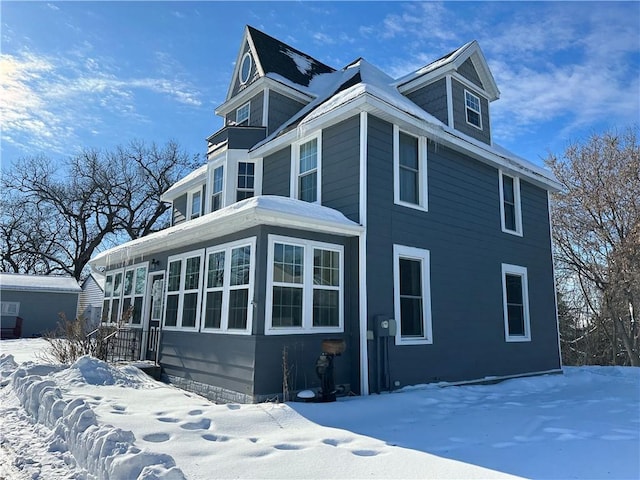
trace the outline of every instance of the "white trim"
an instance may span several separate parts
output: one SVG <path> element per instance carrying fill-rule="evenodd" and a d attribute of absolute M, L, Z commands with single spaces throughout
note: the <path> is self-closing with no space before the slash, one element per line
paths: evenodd
<path fill-rule="evenodd" d="M 269 134 L 268 130 L 268 122 L 269 104 L 269 100 L 270 90 L 268 87 L 263 90 L 263 105 L 262 122 L 262 126 L 264 126 L 267 130 L 267 135 Z"/>
<path fill-rule="evenodd" d="M 367 235 L 366 228 L 367 222 L 367 202 L 368 198 L 367 191 L 368 125 L 368 113 L 364 111 L 360 113 L 360 130 L 359 161 L 360 165 L 359 178 L 360 191 L 359 200 L 359 219 L 360 223 L 365 229 L 358 235 L 359 265 L 358 280 L 359 298 L 359 336 L 360 358 L 360 389 L 361 395 L 369 395 L 368 347 L 367 332 L 368 328 L 367 315 L 368 310 L 367 305 L 368 300 L 367 293 L 367 259 L 366 255 Z"/>
<path fill-rule="evenodd" d="M 254 306 L 255 270 L 256 256 L 256 236 L 207 248 L 205 253 L 203 277 L 202 278 L 202 292 L 201 311 L 199 312 L 200 324 L 200 332 L 205 333 L 234 334 L 241 335 L 251 335 L 252 333 Z M 229 315 L 229 305 L 230 291 L 245 288 L 244 284 L 241 286 L 234 286 L 230 285 L 231 271 L 232 250 L 246 246 L 250 246 L 249 282 L 246 286 L 248 290 L 247 319 L 245 329 L 229 329 L 228 325 Z M 222 291 L 222 308 L 219 328 L 205 327 L 205 322 L 207 295 L 211 291 Z M 224 252 L 225 257 L 224 262 L 223 287 L 210 288 L 207 285 L 208 263 L 210 255 L 219 252 Z"/>
<path fill-rule="evenodd" d="M 547 190 L 548 215 L 551 261 L 553 280 L 554 297 L 555 315 L 557 331 L 557 340 L 560 368 L 563 368 L 563 363 L 561 347 L 558 311 L 558 294 L 555 281 L 556 277 L 555 264 L 553 256 L 554 247 L 552 218 L 551 203 L 551 194 Z"/>
<path fill-rule="evenodd" d="M 235 165 L 236 167 L 234 187 L 234 203 L 242 200 L 238 200 L 238 192 L 251 192 L 252 194 L 249 198 L 257 195 L 256 190 L 256 179 L 257 161 L 250 159 L 246 159 L 242 160 L 238 160 Z M 246 187 L 240 188 L 238 185 L 238 181 L 240 177 L 240 171 L 239 167 L 240 163 L 249 164 L 253 166 L 253 175 L 250 176 L 253 178 L 253 187 L 249 188 L 245 186 Z M 249 175 L 245 174 L 244 177 L 249 177 Z"/>
<path fill-rule="evenodd" d="M 248 101 L 236 109 L 236 117 L 235 121 L 237 125 L 244 123 L 246 120 L 247 126 L 250 124 L 250 119 L 251 101 Z M 245 119 L 239 120 L 238 116 L 240 111 L 240 110 L 245 109 L 246 107 L 247 114 Z"/>
<path fill-rule="evenodd" d="M 447 124 L 450 128 L 454 128 L 454 113 L 453 102 L 452 83 L 452 79 L 451 75 L 446 75 L 446 84 L 447 106 Z"/>
<path fill-rule="evenodd" d="M 164 280 L 165 271 L 161 270 L 155 271 L 147 272 L 146 286 L 145 291 L 145 299 L 144 303 L 146 304 L 142 320 L 142 336 L 140 352 L 140 360 L 145 360 L 148 352 L 148 344 L 150 329 L 150 324 L 153 306 L 151 302 L 153 283 L 156 279 L 152 277 L 158 277 L 162 274 Z M 159 328 L 162 328 L 163 314 L 163 310 L 159 321 Z M 164 307 L 164 296 L 161 300 L 161 306 Z M 163 291 L 162 295 L 164 295 L 164 287 Z"/>
<path fill-rule="evenodd" d="M 295 142 L 291 145 L 291 170 L 292 174 L 290 180 L 290 186 L 291 198 L 299 199 L 300 155 L 300 147 L 316 139 L 317 148 L 316 167 L 315 171 L 316 177 L 316 199 L 313 203 L 322 204 L 322 194 L 321 190 L 322 180 L 322 132 L 321 130 L 313 134 L 306 136 L 302 139 Z"/>
<path fill-rule="evenodd" d="M 238 80 L 240 85 L 243 86 L 247 84 L 251 78 L 251 72 L 253 68 L 254 60 L 253 62 L 253 57 L 251 53 L 251 48 L 249 48 L 242 56 L 240 61 L 240 65 L 238 71 Z M 249 70 L 247 74 L 247 78 L 245 79 L 242 78 L 242 73 L 244 63 L 247 58 L 249 59 Z"/>
<path fill-rule="evenodd" d="M 142 328 L 147 302 L 146 292 L 147 288 L 146 283 L 148 281 L 149 267 L 149 262 L 145 261 L 129 265 L 125 265 L 105 272 L 105 288 L 103 294 L 101 323 L 112 324 L 120 323 L 123 312 L 124 302 L 125 298 L 129 298 L 133 303 L 136 297 L 142 296 L 141 317 L 141 322 L 138 324 L 133 324 L 130 319 L 126 325 L 135 328 Z M 141 268 L 145 268 L 145 280 L 144 293 L 141 295 L 135 295 L 135 287 L 136 271 Z M 133 279 L 132 292 L 128 295 L 125 294 L 126 272 L 133 271 Z M 117 274 L 121 274 L 121 291 L 117 298 L 113 296 L 113 282 Z M 112 310 L 114 300 L 118 300 L 118 309 L 115 322 L 111 321 L 113 313 Z M 107 297 L 106 283 L 110 276 L 112 279 L 110 295 Z M 106 300 L 109 304 L 105 312 L 104 306 Z"/>
<path fill-rule="evenodd" d="M 465 119 L 467 124 L 472 126 L 480 130 L 483 130 L 482 121 L 482 106 L 481 101 L 479 96 L 465 88 L 464 91 L 464 96 L 463 100 L 465 109 Z M 479 126 L 469 121 L 468 116 L 467 109 L 477 114 L 479 121 Z M 467 104 L 467 95 L 472 96 L 471 100 L 477 100 L 478 108 L 477 110 L 471 106 Z"/>
<path fill-rule="evenodd" d="M 227 173 L 226 162 L 227 161 L 223 161 L 214 165 L 210 165 L 209 185 L 208 189 L 209 193 L 206 200 L 206 211 L 209 212 L 217 211 L 225 207 L 225 177 Z M 216 192 L 215 187 L 215 172 L 221 168 L 222 170 L 222 188 L 220 192 Z M 220 195 L 220 208 L 216 210 L 213 210 L 213 195 Z"/>
<path fill-rule="evenodd" d="M 519 177 L 504 173 L 502 170 L 498 170 L 499 178 L 500 213 L 501 226 L 501 230 L 506 233 L 522 237 L 523 236 L 521 202 L 520 187 L 520 181 Z M 507 229 L 505 222 L 505 210 L 504 205 L 505 201 L 503 179 L 504 175 L 513 179 L 515 212 L 515 230 Z"/>
<path fill-rule="evenodd" d="M 10 301 L 0 301 L 1 309 L 1 316 L 18 316 L 20 308 L 20 302 Z"/>
<path fill-rule="evenodd" d="M 395 338 L 395 345 L 406 345 L 433 344 L 432 326 L 430 284 L 430 250 L 422 249 L 395 244 L 394 243 L 393 248 L 394 311 L 394 315 L 398 325 Z M 401 332 L 402 328 L 402 324 L 400 298 L 400 271 L 399 261 L 401 258 L 406 259 L 420 261 L 421 268 L 422 305 L 423 337 L 403 337 Z"/>
<path fill-rule="evenodd" d="M 202 283 L 205 249 L 190 251 L 168 257 L 165 280 L 165 290 L 164 294 L 165 300 L 165 306 L 163 314 L 162 327 L 164 330 L 179 331 L 198 331 L 200 317 L 199 313 L 202 299 Z M 184 286 L 186 278 L 186 270 L 187 260 L 191 258 L 200 258 L 198 285 L 198 289 L 193 289 L 185 290 Z M 183 318 L 184 295 L 197 293 L 196 302 L 195 325 L 186 327 L 182 326 Z M 166 325 L 166 320 L 169 295 L 178 295 L 176 326 L 170 326 Z M 180 260 L 180 282 L 178 290 L 169 292 L 170 276 L 170 264 Z"/>
<path fill-rule="evenodd" d="M 203 185 L 200 185 L 198 188 L 191 190 L 187 193 L 187 205 L 185 219 L 190 220 L 198 218 L 204 214 L 204 208 L 205 199 L 203 199 Z M 200 200 L 199 213 L 194 216 L 193 213 L 193 200 L 196 195 L 199 195 Z"/>
<path fill-rule="evenodd" d="M 338 244 L 333 244 L 292 237 L 268 234 L 267 272 L 265 312 L 265 335 L 311 334 L 318 333 L 340 333 L 344 332 L 344 247 Z M 273 277 L 274 247 L 276 243 L 291 245 L 303 248 L 303 282 L 297 285 L 303 290 L 302 309 L 302 325 L 298 327 L 272 327 L 273 290 L 274 284 Z M 338 290 L 339 294 L 339 323 L 337 327 L 313 327 L 313 291 L 319 287 L 313 283 L 314 267 L 314 249 L 328 250 L 339 253 L 339 263 L 340 273 Z M 336 289 L 332 286 L 331 290 Z"/>
<path fill-rule="evenodd" d="M 399 126 L 394 124 L 393 129 L 393 154 L 394 176 L 394 203 L 403 206 L 423 211 L 428 211 L 427 148 L 427 139 L 423 136 L 417 136 L 400 129 Z M 404 201 L 400 199 L 400 174 L 399 151 L 399 143 L 400 133 L 416 138 L 417 142 L 418 156 L 418 204 Z"/>
<path fill-rule="evenodd" d="M 531 341 L 530 319 L 529 312 L 529 300 L 528 289 L 527 268 L 522 266 L 507 264 L 503 263 L 501 267 L 502 275 L 503 305 L 503 315 L 505 332 L 505 342 L 527 342 Z M 524 331 L 524 335 L 509 335 L 509 324 L 507 300 L 506 279 L 506 275 L 518 276 L 521 277 L 522 293 L 523 301 Z"/>

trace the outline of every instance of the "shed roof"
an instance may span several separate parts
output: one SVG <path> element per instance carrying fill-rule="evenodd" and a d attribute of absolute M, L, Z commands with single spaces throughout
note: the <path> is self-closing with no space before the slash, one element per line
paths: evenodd
<path fill-rule="evenodd" d="M 23 291 L 80 293 L 82 288 L 74 278 L 66 276 L 21 274 L 11 273 L 0 273 L 0 290 Z"/>

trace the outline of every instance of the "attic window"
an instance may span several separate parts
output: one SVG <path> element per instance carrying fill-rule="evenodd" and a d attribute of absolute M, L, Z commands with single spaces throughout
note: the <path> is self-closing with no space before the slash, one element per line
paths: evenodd
<path fill-rule="evenodd" d="M 466 90 L 465 92 L 466 119 L 468 123 L 482 130 L 481 115 L 481 106 L 479 97 Z"/>
<path fill-rule="evenodd" d="M 239 79 L 241 84 L 243 85 L 247 83 L 249 79 L 252 67 L 252 59 L 250 53 L 246 52 L 243 57 L 241 61 L 241 65 L 239 75 Z"/>

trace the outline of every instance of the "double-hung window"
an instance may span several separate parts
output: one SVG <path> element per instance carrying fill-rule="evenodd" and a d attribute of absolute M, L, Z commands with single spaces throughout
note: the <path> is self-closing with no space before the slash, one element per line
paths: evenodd
<path fill-rule="evenodd" d="M 236 124 L 240 125 L 245 123 L 247 124 L 249 123 L 250 111 L 250 102 L 249 102 L 239 107 L 236 111 Z"/>
<path fill-rule="evenodd" d="M 236 201 L 240 201 L 254 196 L 255 166 L 254 162 L 238 162 L 237 188 Z"/>
<path fill-rule="evenodd" d="M 465 103 L 466 119 L 467 123 L 477 128 L 482 129 L 481 112 L 481 107 L 480 98 L 469 91 L 465 90 Z"/>
<path fill-rule="evenodd" d="M 202 309 L 203 331 L 238 333 L 251 333 L 251 323 L 253 315 L 253 284 L 255 259 L 255 238 L 213 247 L 207 249 L 206 259 L 204 304 Z"/>
<path fill-rule="evenodd" d="M 505 336 L 506 342 L 519 342 L 531 340 L 529 311 L 527 269 L 524 267 L 506 264 L 502 264 L 503 307 L 504 315 Z"/>
<path fill-rule="evenodd" d="M 223 208 L 224 175 L 224 167 L 222 165 L 214 169 L 213 174 L 212 188 L 211 203 L 211 211 L 213 212 Z"/>
<path fill-rule="evenodd" d="M 315 137 L 293 145 L 292 148 L 292 171 L 295 172 L 292 179 L 292 190 L 295 198 L 312 203 L 319 203 L 321 200 L 320 183 L 321 175 L 321 134 L 315 135 Z"/>
<path fill-rule="evenodd" d="M 194 219 L 199 217 L 202 213 L 202 188 L 198 188 L 198 189 L 188 193 L 190 194 L 188 196 L 189 219 Z"/>
<path fill-rule="evenodd" d="M 426 163 L 426 137 L 416 137 L 400 130 L 397 124 L 394 128 L 394 203 L 410 207 L 427 210 L 428 206 Z"/>
<path fill-rule="evenodd" d="M 204 250 L 196 251 L 168 257 L 168 272 L 164 326 L 170 328 L 180 328 L 192 330 L 196 330 L 201 294 L 201 279 L 203 264 Z"/>
<path fill-rule="evenodd" d="M 501 203 L 500 202 L 501 212 L 501 226 L 503 232 L 512 234 L 522 236 L 521 200 L 520 197 L 520 185 L 519 178 L 510 176 L 499 171 L 499 184 Z"/>
<path fill-rule="evenodd" d="M 270 235 L 269 240 L 266 320 L 266 334 L 315 333 L 342 332 L 344 328 L 343 246 L 306 240 Z"/>
<path fill-rule="evenodd" d="M 399 245 L 394 245 L 393 249 L 394 261 L 394 312 L 398 325 L 395 341 L 397 345 L 412 344 L 433 344 L 431 313 L 430 286 L 430 274 L 429 251 L 421 249 Z"/>

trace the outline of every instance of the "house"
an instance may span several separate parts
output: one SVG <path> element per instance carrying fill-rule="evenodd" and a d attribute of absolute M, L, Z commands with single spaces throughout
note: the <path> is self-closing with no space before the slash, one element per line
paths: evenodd
<path fill-rule="evenodd" d="M 75 318 L 78 303 L 78 299 L 81 289 L 77 281 L 73 277 L 46 275 L 33 275 L 9 273 L 0 273 L 0 288 L 1 320 L 3 330 L 15 325 L 17 317 L 22 318 L 22 326 L 21 337 L 28 337 L 40 336 L 46 332 L 56 330 L 60 318 L 60 314 L 64 314 L 69 320 Z"/>
<path fill-rule="evenodd" d="M 500 95 L 479 44 L 474 40 L 403 78 L 393 79 L 360 57 L 339 71 L 254 28 L 246 26 L 225 101 L 215 112 L 225 120 L 222 128 L 208 137 L 207 163 L 171 187 L 163 197 L 173 205 L 172 227 L 103 252 L 91 261 L 92 267 L 106 269 L 104 311 L 114 323 L 133 305 L 130 325 L 141 330 L 144 357 L 156 354 L 168 380 L 220 401 L 256 402 L 282 395 L 284 385 L 293 391 L 321 386 L 316 370 L 325 340 L 344 341 L 346 350 L 331 360 L 338 391 L 366 394 L 421 383 L 443 381 L 458 382 L 560 371 L 560 360 L 550 232 L 549 194 L 560 186 L 550 172 L 510 153 L 493 141 L 490 106 Z"/>
<path fill-rule="evenodd" d="M 78 299 L 77 318 L 83 318 L 89 325 L 95 326 L 100 325 L 102 313 L 102 305 L 104 297 L 104 291 L 105 277 L 102 273 L 95 271 L 91 271 L 89 275 L 84 279 L 81 285 L 82 290 Z"/>

